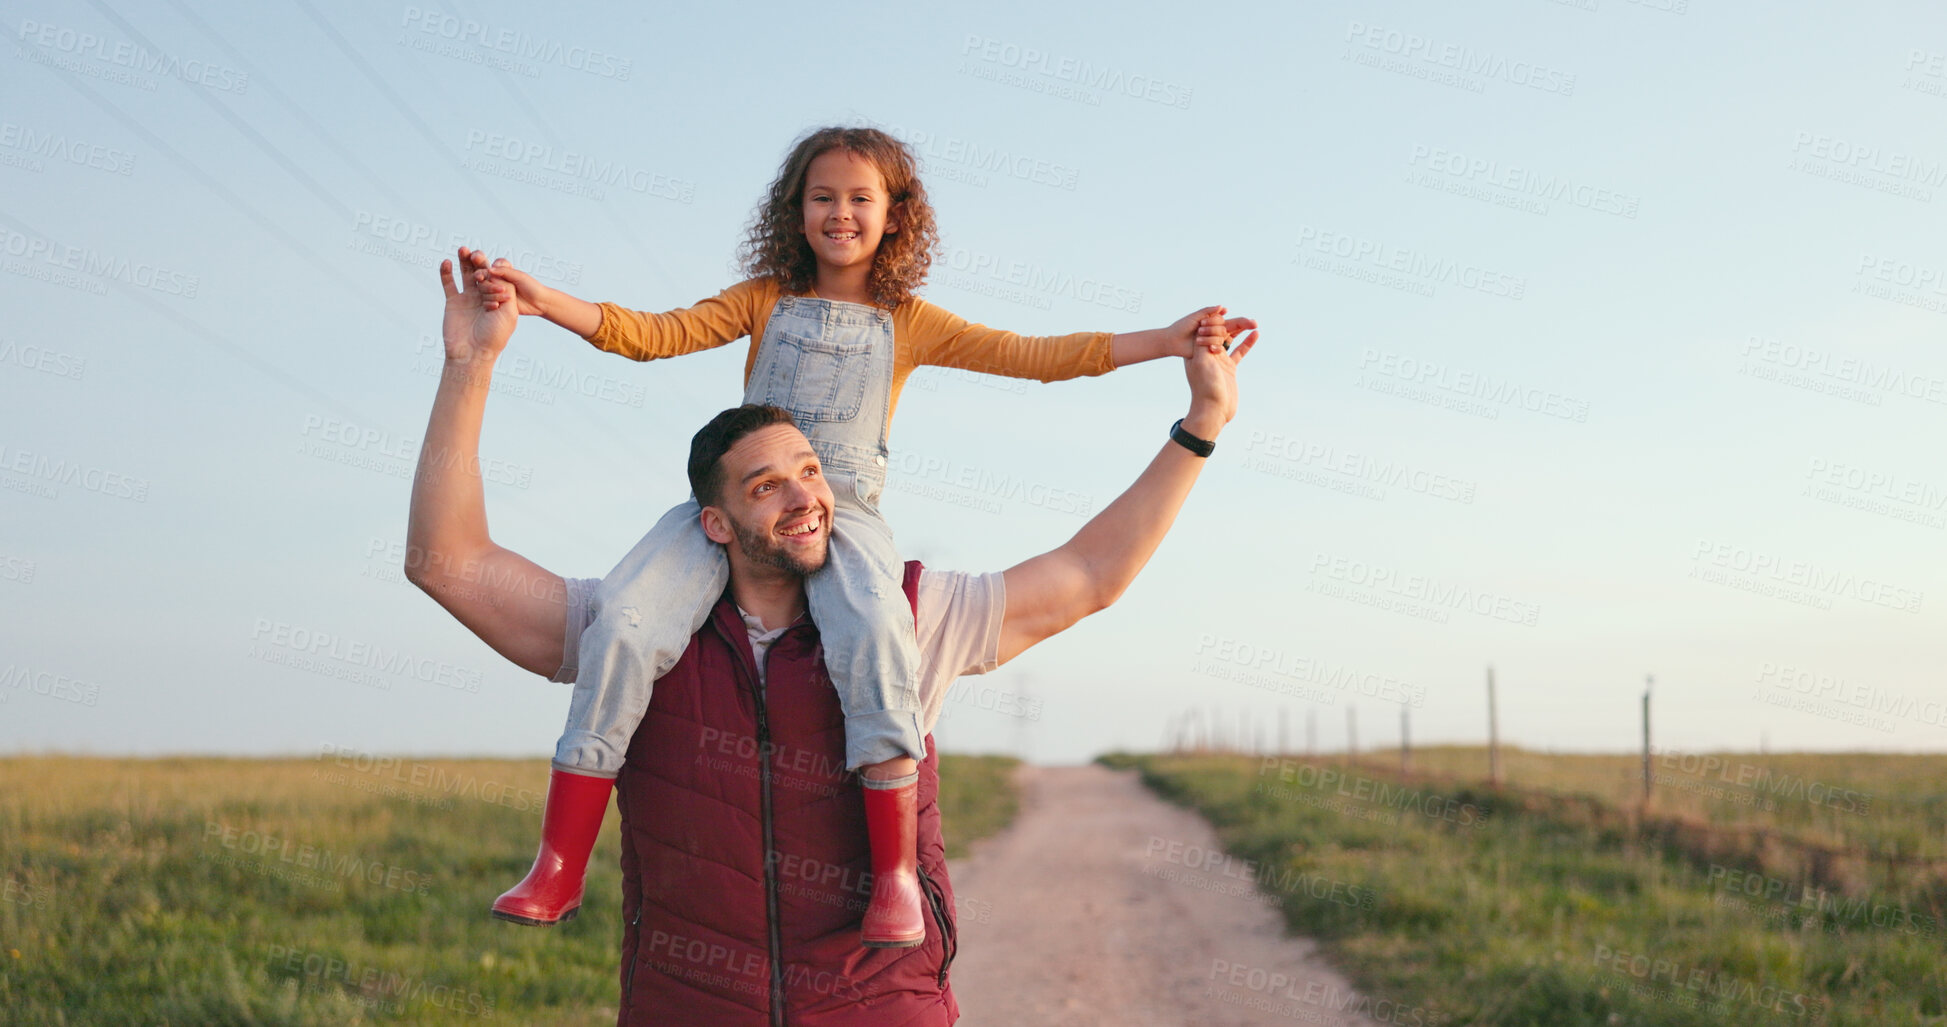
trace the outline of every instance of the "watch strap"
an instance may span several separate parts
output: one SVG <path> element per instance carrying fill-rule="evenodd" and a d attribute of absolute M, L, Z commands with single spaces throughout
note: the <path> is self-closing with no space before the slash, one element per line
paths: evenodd
<path fill-rule="evenodd" d="M 1183 446 L 1199 457 L 1208 458 L 1214 451 L 1215 441 L 1201 439 L 1185 430 L 1182 426 L 1182 420 L 1180 417 L 1172 426 L 1170 432 L 1170 438 Z"/>

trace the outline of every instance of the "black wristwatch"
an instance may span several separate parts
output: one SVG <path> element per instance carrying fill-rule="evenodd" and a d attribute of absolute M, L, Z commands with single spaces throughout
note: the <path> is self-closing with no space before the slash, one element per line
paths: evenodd
<path fill-rule="evenodd" d="M 1171 439 L 1185 447 L 1197 456 L 1207 458 L 1214 452 L 1215 441 L 1201 439 L 1182 428 L 1183 421 L 1180 417 L 1172 426 L 1170 433 Z"/>

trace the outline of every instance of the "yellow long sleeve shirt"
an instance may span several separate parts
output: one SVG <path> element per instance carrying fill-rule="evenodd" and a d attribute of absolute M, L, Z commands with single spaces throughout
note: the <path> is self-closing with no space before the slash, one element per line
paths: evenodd
<path fill-rule="evenodd" d="M 890 417 L 903 386 L 915 367 L 933 365 L 1049 382 L 1113 371 L 1110 332 L 1087 332 L 1056 336 L 1025 336 L 972 323 L 915 296 L 892 313 L 895 352 Z M 743 372 L 747 384 L 765 327 L 781 290 L 771 279 L 747 279 L 691 306 L 655 314 L 601 302 L 602 323 L 587 341 L 605 351 L 642 361 L 681 355 L 721 346 L 747 335 L 753 339 Z"/>

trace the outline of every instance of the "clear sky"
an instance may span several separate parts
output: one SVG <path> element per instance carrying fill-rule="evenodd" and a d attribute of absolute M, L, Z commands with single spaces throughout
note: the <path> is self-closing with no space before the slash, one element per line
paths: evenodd
<path fill-rule="evenodd" d="M 1188 712 L 1299 747 L 1310 714 L 1321 749 L 1343 746 L 1351 707 L 1362 746 L 1397 744 L 1402 707 L 1418 743 L 1481 741 L 1486 667 L 1497 669 L 1503 739 L 1535 747 L 1620 750 L 1636 743 L 1644 676 L 1655 674 L 1655 733 L 1668 748 L 1947 748 L 1943 634 L 1947 395 L 1947 15 L 1938 5 L 1626 0 L 1068 6 L 1009 2 L 948 7 L 573 5 L 556 12 L 503 2 L 24 3 L 7 5 L 0 83 L 0 751 L 548 753 L 569 693 L 503 662 L 399 575 L 411 468 L 434 388 L 440 259 L 460 240 L 509 256 L 576 294 L 658 311 L 690 304 L 738 280 L 731 260 L 749 214 L 794 137 L 821 123 L 876 123 L 916 147 L 947 245 L 924 296 L 974 321 L 1030 333 L 1147 329 L 1214 302 L 1261 320 L 1265 339 L 1241 369 L 1242 407 L 1164 548 L 1118 605 L 956 693 L 938 733 L 943 746 L 1070 762 L 1114 746 L 1157 747 Z M 995 570 L 1059 544 L 1133 479 L 1186 406 L 1180 365 L 1160 363 L 1049 386 L 925 370 L 902 396 L 885 510 L 907 554 L 944 569 Z M 599 576 L 686 490 L 681 462 L 694 427 L 739 397 L 745 342 L 681 360 L 636 365 L 534 319 L 514 336 L 483 439 L 495 539 L 568 576 Z"/>

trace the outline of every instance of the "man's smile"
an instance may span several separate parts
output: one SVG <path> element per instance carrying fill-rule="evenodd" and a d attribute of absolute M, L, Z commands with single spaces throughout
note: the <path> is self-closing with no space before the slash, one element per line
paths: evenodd
<path fill-rule="evenodd" d="M 807 516 L 787 522 L 776 532 L 795 544 L 806 544 L 817 540 L 820 536 L 823 519 L 822 514 L 814 513 Z"/>

